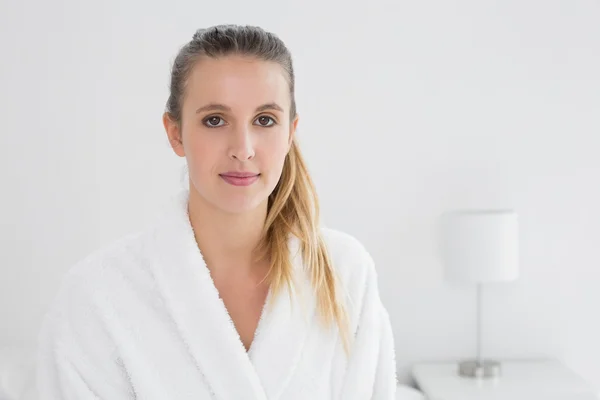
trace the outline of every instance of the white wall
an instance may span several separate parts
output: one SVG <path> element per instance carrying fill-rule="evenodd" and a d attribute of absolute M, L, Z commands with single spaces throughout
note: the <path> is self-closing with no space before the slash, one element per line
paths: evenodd
<path fill-rule="evenodd" d="M 0 176 L 2 184 L 0 275 L 0 343 L 33 342 L 48 301 L 54 296 L 61 276 L 74 262 L 97 247 L 145 224 L 163 201 L 179 187 L 181 160 L 170 151 L 160 120 L 166 98 L 170 64 L 178 48 L 191 37 L 196 28 L 221 23 L 255 24 L 278 33 L 293 51 L 297 75 L 297 99 L 301 117 L 299 136 L 320 193 L 325 223 L 354 234 L 368 246 L 378 264 L 382 296 L 392 316 L 402 379 L 407 379 L 407 367 L 414 361 L 472 356 L 474 349 L 474 288 L 444 285 L 433 248 L 431 227 L 437 213 L 452 207 L 514 207 L 520 212 L 522 233 L 522 278 L 517 283 L 491 287 L 485 297 L 485 349 L 488 355 L 506 358 L 545 355 L 558 356 L 600 388 L 600 291 L 596 290 L 600 279 L 600 195 L 599 122 L 600 90 L 600 4 L 592 0 L 540 0 L 403 2 L 374 0 L 352 6 L 344 2 L 188 1 L 169 6 L 166 1 L 48 2 L 0 2 L 0 118 Z"/>

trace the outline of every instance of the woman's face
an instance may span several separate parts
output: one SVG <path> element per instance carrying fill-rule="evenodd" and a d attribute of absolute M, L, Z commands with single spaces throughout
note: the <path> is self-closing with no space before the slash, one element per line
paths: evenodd
<path fill-rule="evenodd" d="M 178 155 L 187 159 L 191 184 L 204 201 L 226 212 L 237 213 L 251 210 L 266 202 L 280 178 L 285 158 L 290 148 L 298 119 L 290 123 L 290 110 L 291 102 L 289 88 L 283 68 L 278 64 L 240 56 L 229 56 L 217 59 L 204 56 L 194 67 L 187 82 L 182 108 L 181 127 L 165 119 L 165 125 L 175 151 Z M 175 137 L 182 139 L 182 145 L 176 144 Z"/>

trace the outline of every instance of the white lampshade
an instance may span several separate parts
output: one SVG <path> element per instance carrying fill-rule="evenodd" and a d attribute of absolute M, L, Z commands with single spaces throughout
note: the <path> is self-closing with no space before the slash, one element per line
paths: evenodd
<path fill-rule="evenodd" d="M 517 280 L 519 273 L 519 257 L 518 222 L 517 213 L 512 210 L 457 210 L 444 213 L 440 220 L 440 250 L 445 269 L 445 278 L 449 280 L 477 283 Z"/>

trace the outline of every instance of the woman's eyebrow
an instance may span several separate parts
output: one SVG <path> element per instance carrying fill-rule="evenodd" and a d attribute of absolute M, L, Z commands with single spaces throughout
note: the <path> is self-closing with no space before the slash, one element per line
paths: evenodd
<path fill-rule="evenodd" d="M 282 112 L 283 112 L 283 109 L 277 103 L 271 102 L 273 103 L 268 103 L 258 107 L 256 110 L 256 112 L 260 112 L 268 110 L 276 110 Z"/>
<path fill-rule="evenodd" d="M 201 107 L 196 110 L 196 113 L 199 113 L 207 111 L 231 111 L 231 108 L 223 104 L 215 103 L 211 103 Z M 256 108 L 255 112 L 260 112 L 268 110 L 275 110 L 283 112 L 283 108 L 276 103 L 272 102 L 273 103 L 268 103 L 260 106 Z"/>

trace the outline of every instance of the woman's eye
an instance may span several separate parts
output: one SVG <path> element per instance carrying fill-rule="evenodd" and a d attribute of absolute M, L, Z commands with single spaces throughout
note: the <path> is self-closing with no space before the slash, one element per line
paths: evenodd
<path fill-rule="evenodd" d="M 207 127 L 212 128 L 223 126 L 225 122 L 221 117 L 217 116 L 212 116 L 205 119 L 204 123 Z M 261 116 L 257 118 L 258 125 L 264 127 L 270 127 L 276 123 L 272 117 L 266 116 Z"/>
<path fill-rule="evenodd" d="M 271 126 L 275 124 L 275 122 L 272 117 L 266 116 L 261 116 L 256 120 L 258 121 L 260 126 L 267 127 Z"/>
<path fill-rule="evenodd" d="M 213 116 L 206 118 L 204 122 L 208 127 L 215 127 L 222 126 L 222 124 L 219 124 L 219 121 L 223 121 L 223 119 L 217 116 Z"/>

